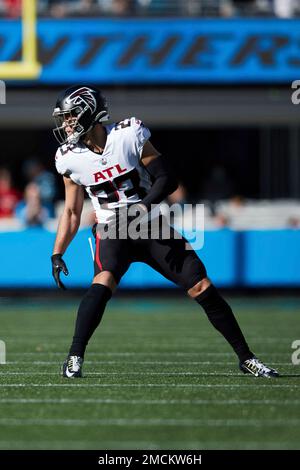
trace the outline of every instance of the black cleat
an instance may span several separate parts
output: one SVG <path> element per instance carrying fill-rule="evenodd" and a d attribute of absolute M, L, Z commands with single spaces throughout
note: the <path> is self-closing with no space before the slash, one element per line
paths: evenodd
<path fill-rule="evenodd" d="M 62 371 L 62 375 L 63 377 L 72 378 L 79 378 L 83 376 L 82 373 L 83 358 L 79 356 L 68 356 L 64 363 L 63 362 Z"/>
<path fill-rule="evenodd" d="M 239 366 L 240 370 L 244 373 L 248 373 L 252 374 L 257 377 L 263 377 L 272 378 L 279 377 L 279 373 L 274 369 L 268 367 L 264 364 L 258 359 L 254 356 L 254 357 L 245 361 L 240 363 Z"/>

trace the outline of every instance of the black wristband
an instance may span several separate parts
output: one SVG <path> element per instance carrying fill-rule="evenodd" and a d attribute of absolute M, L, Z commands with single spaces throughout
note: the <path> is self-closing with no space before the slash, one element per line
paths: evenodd
<path fill-rule="evenodd" d="M 62 258 L 62 254 L 58 253 L 59 254 L 54 254 L 51 256 L 51 260 L 54 261 L 63 259 Z"/>

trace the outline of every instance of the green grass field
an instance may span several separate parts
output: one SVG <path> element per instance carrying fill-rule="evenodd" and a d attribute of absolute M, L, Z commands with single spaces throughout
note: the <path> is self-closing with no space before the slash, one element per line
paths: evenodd
<path fill-rule="evenodd" d="M 1 338 L 7 344 L 7 363 L 0 366 L 0 449 L 287 449 L 300 449 L 300 366 L 291 364 L 291 343 L 300 337 L 300 299 L 233 299 L 231 303 L 250 344 L 257 356 L 280 371 L 283 377 L 277 379 L 265 379 L 246 376 L 239 372 L 235 356 L 223 339 L 211 326 L 197 304 L 185 298 L 141 300 L 116 299 L 111 301 L 100 326 L 89 345 L 84 368 L 85 378 L 69 380 L 59 376 L 59 369 L 70 343 L 78 301 L 62 300 L 61 295 L 58 300 L 0 300 Z"/>

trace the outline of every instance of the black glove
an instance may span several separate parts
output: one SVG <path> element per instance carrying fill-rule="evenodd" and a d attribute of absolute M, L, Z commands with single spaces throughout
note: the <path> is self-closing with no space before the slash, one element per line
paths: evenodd
<path fill-rule="evenodd" d="M 61 271 L 67 276 L 69 273 L 66 265 L 62 258 L 62 254 L 55 254 L 51 256 L 52 268 L 52 274 L 56 283 L 58 288 L 65 290 L 67 290 L 66 289 L 65 285 L 61 282 L 60 277 L 60 273 Z"/>

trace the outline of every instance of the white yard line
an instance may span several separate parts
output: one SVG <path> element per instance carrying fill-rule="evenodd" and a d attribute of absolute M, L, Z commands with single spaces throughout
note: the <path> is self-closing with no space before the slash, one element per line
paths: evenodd
<path fill-rule="evenodd" d="M 144 352 L 139 351 L 137 352 L 90 352 L 90 356 L 98 356 L 96 355 L 105 356 L 140 356 L 138 355 L 147 356 L 158 356 L 162 355 L 177 356 L 188 356 L 193 355 L 200 356 L 198 355 L 211 356 L 233 356 L 233 353 L 227 352 L 207 352 L 198 350 L 198 352 L 175 352 L 171 351 L 155 352 L 150 351 Z M 30 355 L 34 355 L 34 356 L 42 354 L 51 355 L 66 356 L 66 351 L 59 352 L 41 351 L 37 351 L 35 352 L 12 352 L 9 354 L 19 356 Z M 260 351 L 259 354 L 270 355 L 281 355 L 286 353 L 276 352 L 264 352 Z"/>
<path fill-rule="evenodd" d="M 223 377 L 232 376 L 243 377 L 242 373 L 238 370 L 235 372 L 204 372 L 200 371 L 170 372 L 166 371 L 160 372 L 140 372 L 136 371 L 122 372 L 95 372 L 85 373 L 84 377 L 88 378 L 92 378 L 96 376 L 195 376 L 199 377 L 210 376 Z M 57 372 L 49 371 L 51 372 L 40 372 L 36 371 L 24 372 L 8 371 L 3 375 L 8 376 L 55 376 L 59 375 L 59 371 Z"/>
<path fill-rule="evenodd" d="M 81 449 L 106 449 L 149 449 L 153 450 L 166 449 L 197 449 L 201 450 L 212 449 L 232 449 L 233 445 L 231 441 L 213 441 L 209 439 L 205 441 L 201 440 L 195 441 L 186 440 L 178 441 L 170 441 L 162 440 L 156 441 L 121 440 L 107 441 L 100 438 L 98 441 L 66 440 L 57 441 L 49 440 L 48 441 L 30 440 L 16 441 L 0 440 L 0 448 L 17 450 L 24 449 L 28 450 L 33 449 L 53 449 L 57 450 L 68 449 L 76 450 Z M 283 449 L 288 448 L 300 449 L 299 441 L 289 441 L 286 447 L 284 442 L 260 440 L 256 441 L 240 440 L 234 443 L 234 447 L 238 449 Z"/>
<path fill-rule="evenodd" d="M 164 442 L 140 441 L 135 440 L 129 441 L 120 440 L 109 441 L 105 441 L 101 438 L 97 441 L 88 440 L 84 441 L 80 440 L 67 440 L 55 441 L 51 440 L 45 441 L 33 440 L 14 441 L 0 440 L 0 448 L 17 450 L 24 449 L 28 450 L 33 449 L 35 450 L 40 449 L 71 450 L 92 449 L 104 449 L 109 448 L 120 449 L 153 449 L 170 448 L 183 448 L 187 447 L 189 449 L 205 448 L 204 443 L 201 447 L 201 442 L 193 441 L 162 441 Z M 220 440 L 219 445 L 222 444 Z M 257 442 L 254 444 L 257 446 Z"/>
<path fill-rule="evenodd" d="M 119 404 L 142 405 L 249 405 L 270 405 L 291 406 L 300 405 L 300 400 L 243 400 L 245 399 L 237 400 L 206 400 L 201 399 L 191 400 L 183 399 L 157 400 L 133 399 L 129 400 L 115 399 L 106 399 L 94 398 L 82 399 L 78 398 L 74 399 L 70 398 L 52 399 L 9 398 L 8 398 L 0 399 L 0 404 L 74 404 L 74 403 L 78 404 L 82 403 L 87 404 Z"/>
<path fill-rule="evenodd" d="M 43 418 L 39 419 L 35 418 L 34 419 L 26 418 L 22 419 L 16 418 L 0 418 L 0 426 L 87 426 L 131 426 L 179 426 L 192 427 L 196 426 L 215 427 L 270 427 L 279 426 L 300 427 L 300 419 L 228 419 L 161 419 L 157 418 L 141 419 L 69 419 L 49 419 Z"/>
<path fill-rule="evenodd" d="M 120 361 L 122 360 L 117 361 L 87 360 L 85 364 L 100 364 L 117 365 L 129 364 L 152 365 L 221 365 L 225 366 L 232 365 L 238 366 L 238 361 L 232 362 L 206 361 Z M 7 361 L 6 364 L 9 365 L 56 365 L 60 363 L 58 359 L 57 361 Z M 288 365 L 293 366 L 292 362 L 273 362 L 272 360 L 272 365 Z"/>
<path fill-rule="evenodd" d="M 0 387 L 6 388 L 7 387 L 34 387 L 39 388 L 50 387 L 64 387 L 89 388 L 93 387 L 108 388 L 116 387 L 118 388 L 129 387 L 148 388 L 152 387 L 175 388 L 185 388 L 183 387 L 192 388 L 242 388 L 257 387 L 286 388 L 291 391 L 300 389 L 300 385 L 282 384 L 275 384 L 272 379 L 268 379 L 269 383 L 262 383 L 260 378 L 258 379 L 250 378 L 256 381 L 255 383 L 239 384 L 188 384 L 166 383 L 152 384 L 154 383 L 130 383 L 126 384 L 114 383 L 75 383 L 74 380 L 69 380 L 65 383 L 56 384 L 50 383 L 46 384 L 26 383 L 8 383 L 10 384 L 0 383 Z"/>

